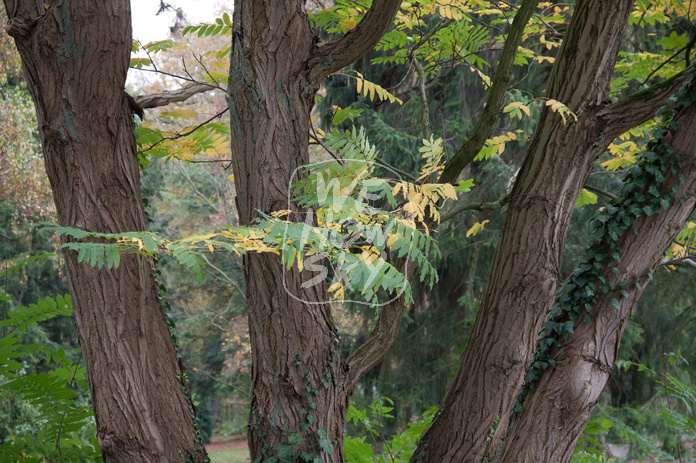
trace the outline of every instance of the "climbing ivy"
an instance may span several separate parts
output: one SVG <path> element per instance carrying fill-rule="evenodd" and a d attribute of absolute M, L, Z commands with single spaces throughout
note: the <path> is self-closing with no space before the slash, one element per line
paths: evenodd
<path fill-rule="evenodd" d="M 527 369 L 513 414 L 523 411 L 523 402 L 529 392 L 534 390 L 543 373 L 547 368 L 557 366 L 552 356 L 553 349 L 562 346 L 569 338 L 580 320 L 592 324 L 591 310 L 596 304 L 609 298 L 612 306 L 621 311 L 620 300 L 630 297 L 625 283 L 616 283 L 608 271 L 616 276 L 620 276 L 620 238 L 628 232 L 639 234 L 640 230 L 633 224 L 640 216 L 650 216 L 668 208 L 684 180 L 680 172 L 687 161 L 693 159 L 693 154 L 677 153 L 667 140 L 667 136 L 677 129 L 675 113 L 696 101 L 696 93 L 693 89 L 696 77 L 696 67 L 690 67 L 686 80 L 679 90 L 669 101 L 671 109 L 664 108 L 658 113 L 663 122 L 657 126 L 646 149 L 624 178 L 625 187 L 623 195 L 609 203 L 596 217 L 594 240 L 584 258 L 557 297 L 557 303 L 540 332 L 535 356 Z M 666 183 L 666 176 L 678 175 L 679 182 L 671 187 Z M 635 284 L 640 288 L 640 276 L 637 276 Z"/>
<path fill-rule="evenodd" d="M 340 439 L 329 439 L 325 428 L 316 428 L 317 419 L 312 412 L 317 409 L 317 398 L 321 395 L 322 389 L 328 390 L 332 379 L 331 370 L 334 366 L 335 359 L 340 358 L 340 352 L 332 352 L 329 357 L 319 381 L 321 385 L 316 384 L 308 371 L 303 371 L 303 365 L 299 358 L 295 360 L 295 365 L 302 373 L 302 377 L 304 381 L 306 406 L 299 411 L 304 418 L 299 424 L 300 432 L 285 430 L 288 439 L 279 443 L 276 450 L 269 443 L 265 443 L 259 456 L 255 459 L 253 463 L 284 463 L 301 462 L 322 463 L 321 451 L 332 456 Z M 313 442 L 313 446 L 303 449 L 295 449 L 299 445 L 306 441 Z M 265 437 L 266 432 L 258 432 L 259 437 Z M 254 426 L 258 428 L 258 423 Z"/>

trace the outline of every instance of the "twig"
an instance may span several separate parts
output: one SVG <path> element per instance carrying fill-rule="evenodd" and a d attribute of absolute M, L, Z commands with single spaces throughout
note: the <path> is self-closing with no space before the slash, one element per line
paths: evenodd
<path fill-rule="evenodd" d="M 479 211 L 500 209 L 510 201 L 511 197 L 511 193 L 507 193 L 503 198 L 491 203 L 477 202 L 468 203 L 457 206 L 440 217 L 440 223 L 444 222 L 453 218 L 462 212 L 469 210 L 475 210 Z"/>
<path fill-rule="evenodd" d="M 175 164 L 177 169 L 184 177 L 192 188 L 194 193 L 198 196 L 210 207 L 217 213 L 219 213 L 219 208 L 208 199 L 204 194 L 200 192 L 195 184 L 191 179 L 189 175 L 184 168 L 182 168 L 179 164 Z"/>
<path fill-rule="evenodd" d="M 340 165 L 344 166 L 346 165 L 344 160 L 342 159 L 337 155 L 321 141 L 315 130 L 313 126 L 311 126 L 312 131 L 314 135 L 310 135 L 311 140 L 312 139 L 325 149 Z"/>
<path fill-rule="evenodd" d="M 382 160 L 378 159 L 374 160 L 382 166 L 394 171 L 396 173 L 409 179 L 418 184 L 422 184 L 417 179 L 408 173 L 397 168 L 389 164 Z"/>
<path fill-rule="evenodd" d="M 238 387 L 223 381 L 206 372 L 199 370 L 192 370 L 191 372 L 194 374 L 202 375 L 206 376 L 214 381 L 238 391 L 248 397 L 251 397 L 251 394 L 247 391 Z"/>
<path fill-rule="evenodd" d="M 410 56 L 411 61 L 416 69 L 419 92 L 419 96 L 421 103 L 422 114 L 421 119 L 423 134 L 423 138 L 427 140 L 430 139 L 431 134 L 429 118 L 428 98 L 427 97 L 425 83 L 425 74 L 423 68 L 417 58 L 412 53 Z"/>
<path fill-rule="evenodd" d="M 189 77 L 186 77 L 174 74 L 159 70 L 149 69 L 143 68 L 139 68 L 131 66 L 130 69 L 133 69 L 139 71 L 158 73 L 164 75 L 178 79 L 187 81 L 198 84 L 207 85 L 198 81 L 189 75 Z M 210 87 L 215 88 L 220 88 L 213 85 L 209 84 Z"/>
<path fill-rule="evenodd" d="M 696 33 L 686 45 L 678 50 L 672 55 L 652 71 L 641 84 L 641 86 L 646 85 L 647 83 L 653 75 L 672 60 L 682 52 L 687 50 L 687 57 L 686 55 L 687 62 L 691 60 L 689 56 L 690 52 L 696 42 Z"/>
<path fill-rule="evenodd" d="M 194 58 L 199 64 L 203 69 L 205 72 L 217 86 L 221 86 L 217 79 L 210 73 L 207 67 L 203 62 L 200 56 L 198 58 L 192 50 L 192 54 Z"/>
<path fill-rule="evenodd" d="M 159 72 L 153 59 L 148 50 L 144 47 L 142 43 L 138 40 L 137 42 L 142 50 L 145 52 L 154 70 Z"/>
<path fill-rule="evenodd" d="M 441 21 L 437 24 L 427 33 L 421 37 L 421 39 L 409 48 L 409 56 L 412 56 L 415 51 L 432 37 L 435 33 L 444 28 L 447 27 L 455 21 L 452 19 L 447 19 Z"/>
<path fill-rule="evenodd" d="M 685 256 L 680 258 L 666 259 L 661 262 L 659 266 L 680 265 L 686 265 L 691 267 L 696 268 L 696 261 L 693 260 L 696 256 Z"/>
<path fill-rule="evenodd" d="M 65 418 L 69 410 L 67 407 L 63 414 L 63 418 L 60 423 L 56 438 L 56 442 L 55 447 L 58 451 L 60 460 L 63 461 L 62 452 L 60 445 L 60 440 L 64 425 Z M 77 372 L 79 368 L 79 363 L 82 358 L 82 352 L 80 352 L 78 360 L 75 366 L 75 369 L 71 378 L 69 382 L 71 385 L 74 383 Z"/>
<path fill-rule="evenodd" d="M 174 140 L 185 137 L 193 133 L 200 128 L 209 123 L 216 118 L 220 117 L 230 109 L 228 107 L 218 113 L 202 123 L 196 126 L 192 129 L 186 132 L 178 134 L 172 137 L 164 137 L 153 144 L 147 148 L 141 151 L 143 153 L 152 149 L 160 143 L 166 140 Z"/>
<path fill-rule="evenodd" d="M 609 198 L 613 200 L 617 199 L 617 196 L 612 193 L 593 186 L 585 183 L 584 188 L 588 190 L 593 191 Z"/>

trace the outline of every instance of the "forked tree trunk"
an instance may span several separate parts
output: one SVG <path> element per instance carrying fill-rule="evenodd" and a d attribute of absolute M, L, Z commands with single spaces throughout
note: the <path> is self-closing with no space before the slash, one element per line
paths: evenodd
<path fill-rule="evenodd" d="M 290 220 L 302 220 L 299 209 L 288 201 L 290 179 L 298 180 L 296 169 L 308 164 L 308 141 L 314 96 L 322 79 L 370 50 L 393 20 L 399 0 L 378 0 L 355 29 L 334 42 L 318 45 L 302 0 L 237 0 L 234 9 L 232 49 L 228 99 L 231 111 L 232 156 L 240 224 L 252 225 L 260 209 L 263 213 L 291 209 Z M 314 457 L 326 462 L 341 462 L 347 404 L 357 375 L 365 373 L 359 368 L 351 371 L 348 363 L 342 359 L 337 331 L 331 316 L 325 283 L 303 288 L 301 284 L 316 275 L 305 270 L 301 274 L 295 265 L 286 272 L 279 256 L 268 254 L 249 254 L 244 259 L 252 359 L 252 381 L 253 395 L 248 436 L 252 460 L 280 457 L 282 461 L 311 461 Z"/>
<path fill-rule="evenodd" d="M 615 61 L 633 0 L 585 0 L 578 3 L 552 72 L 546 95 L 567 105 L 578 117 L 577 123 L 571 118 L 565 125 L 558 114 L 544 108 L 512 192 L 508 212 L 474 328 L 456 375 L 441 406 L 441 411 L 421 440 L 412 460 L 441 463 L 478 462 L 493 459 L 508 431 L 510 415 L 523 381 L 526 368 L 535 350 L 537 334 L 552 306 L 559 283 L 559 273 L 570 217 L 577 198 L 596 160 L 614 138 L 651 117 L 674 90 L 677 82 L 636 98 L 612 104 L 606 102 Z M 535 458 L 526 461 L 545 461 Z"/>
<path fill-rule="evenodd" d="M 694 193 L 696 189 L 696 172 L 694 150 L 696 146 L 696 103 L 679 111 L 675 119 L 677 130 L 668 134 L 663 140 L 664 145 L 674 147 L 682 157 L 684 165 L 681 170 L 661 169 L 666 180 L 660 191 L 664 197 L 676 186 L 677 192 L 670 206 L 653 215 L 639 217 L 617 243 L 621 259 L 617 266 L 621 272 L 617 277 L 608 265 L 601 273 L 606 280 L 625 287 L 626 293 L 611 292 L 591 309 L 592 323 L 580 321 L 568 340 L 552 354 L 558 365 L 544 372 L 540 382 L 523 403 L 524 411 L 516 419 L 507 437 L 500 462 L 539 461 L 561 463 L 569 461 L 579 438 L 610 377 L 618 353 L 619 341 L 641 295 L 649 281 L 648 273 L 655 269 L 665 251 L 673 241 L 694 209 Z M 647 186 L 626 192 L 628 198 L 640 193 L 650 196 Z M 611 206 L 621 208 L 622 201 L 614 201 Z M 619 301 L 620 311 L 611 302 L 614 298 Z"/>
<path fill-rule="evenodd" d="M 9 18 L 8 33 L 14 37 L 20 52 L 29 88 L 35 103 L 46 168 L 52 188 L 60 225 L 96 232 L 109 233 L 144 230 L 145 226 L 132 117 L 124 90 L 131 45 L 130 4 L 125 0 L 95 3 L 90 1 L 55 2 L 4 0 Z M 98 432 L 98 439 L 105 462 L 177 462 L 188 458 L 202 462 L 204 449 L 195 450 L 192 409 L 183 391 L 176 355 L 165 317 L 161 309 L 152 267 L 149 262 L 131 255 L 123 256 L 119 268 L 98 270 L 77 262 L 75 251 L 64 251 L 76 323 L 90 387 Z"/>

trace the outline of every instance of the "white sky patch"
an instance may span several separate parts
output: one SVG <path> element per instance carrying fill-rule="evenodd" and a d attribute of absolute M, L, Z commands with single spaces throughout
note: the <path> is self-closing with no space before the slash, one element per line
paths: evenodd
<path fill-rule="evenodd" d="M 143 45 L 151 42 L 169 39 L 170 29 L 176 16 L 175 10 L 180 7 L 184 13 L 188 25 L 194 25 L 202 23 L 213 23 L 218 15 L 220 10 L 221 0 L 170 0 L 164 1 L 172 6 L 174 10 L 169 10 L 157 15 L 160 5 L 160 0 L 136 0 L 131 2 L 133 39 L 139 41 Z M 155 74 L 131 69 L 128 74 L 127 86 L 138 88 L 145 82 L 150 81 L 155 78 Z M 178 87 L 180 83 L 173 79 L 171 83 L 174 87 Z M 142 58 L 147 56 L 142 51 L 135 55 Z"/>
<path fill-rule="evenodd" d="M 166 11 L 157 16 L 160 0 L 137 0 L 131 2 L 133 33 L 133 38 L 144 44 L 154 41 L 167 40 L 169 33 L 169 28 L 173 23 L 175 16 L 175 11 Z M 168 0 L 167 2 L 175 8 L 181 8 L 186 16 L 189 25 L 195 25 L 203 22 L 208 23 L 214 22 L 220 0 Z"/>

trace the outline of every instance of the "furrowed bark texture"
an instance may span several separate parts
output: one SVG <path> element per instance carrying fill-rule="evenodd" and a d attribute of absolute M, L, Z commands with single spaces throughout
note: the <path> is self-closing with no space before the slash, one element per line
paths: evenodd
<path fill-rule="evenodd" d="M 124 89 L 131 45 L 130 5 L 128 1 L 50 3 L 5 0 L 10 20 L 7 31 L 14 37 L 21 55 L 29 88 L 35 103 L 46 168 L 51 184 L 60 224 L 89 231 L 115 233 L 145 229 L 132 117 Z M 106 462 L 180 462 L 195 446 L 192 413 L 177 377 L 180 373 L 174 348 L 165 318 L 161 309 L 150 263 L 131 256 L 123 256 L 119 268 L 98 270 L 78 262 L 75 251 L 64 251 L 78 334 L 84 357 L 103 457 Z M 203 455 L 199 454 L 195 461 L 202 461 Z"/>
<path fill-rule="evenodd" d="M 228 102 L 230 106 L 232 150 L 240 223 L 249 226 L 258 215 L 257 210 L 266 212 L 292 209 L 291 220 L 304 220 L 302 211 L 288 201 L 289 185 L 304 174 L 296 169 L 308 164 L 308 136 L 310 128 L 310 114 L 320 82 L 326 75 L 351 62 L 370 50 L 382 33 L 374 33 L 374 26 L 383 31 L 393 20 L 399 0 L 376 1 L 357 27 L 336 42 L 317 44 L 301 0 L 237 0 L 235 4 Z M 348 366 L 341 357 L 337 330 L 331 319 L 325 282 L 304 288 L 301 284 L 317 274 L 305 270 L 300 273 L 295 265 L 286 272 L 279 256 L 268 254 L 251 254 L 244 257 L 252 357 L 252 385 L 254 394 L 250 416 L 249 441 L 252 459 L 284 455 L 298 461 L 302 452 L 320 457 L 326 462 L 341 462 L 346 410 L 353 382 Z"/>
<path fill-rule="evenodd" d="M 443 462 L 478 462 L 493 457 L 508 428 L 509 417 L 523 379 L 526 367 L 534 352 L 537 334 L 551 307 L 558 284 L 560 265 L 572 209 L 595 161 L 612 140 L 605 131 L 615 122 L 596 117 L 607 97 L 615 59 L 632 4 L 631 0 L 587 0 L 579 1 L 550 78 L 546 95 L 565 104 L 578 116 L 578 121 L 569 120 L 565 125 L 559 115 L 549 110 L 543 110 L 524 162 L 512 191 L 508 212 L 474 328 L 456 375 L 441 406 L 441 412 L 421 440 L 412 461 Z M 628 128 L 611 127 L 621 133 Z"/>
<path fill-rule="evenodd" d="M 636 234 L 630 229 L 619 240 L 621 262 L 617 265 L 621 273 L 617 277 L 608 267 L 603 273 L 606 279 L 626 286 L 629 297 L 622 297 L 621 292 L 610 293 L 591 310 L 592 323 L 579 322 L 573 334 L 552 356 L 558 361 L 557 368 L 546 370 L 535 391 L 531 392 L 524 403 L 524 410 L 515 421 L 506 441 L 501 458 L 495 461 L 508 462 L 530 461 L 565 462 L 570 460 L 578 438 L 581 434 L 611 375 L 623 331 L 639 299 L 649 280 L 648 273 L 654 270 L 666 250 L 673 241 L 694 209 L 694 193 L 696 189 L 696 168 L 694 164 L 696 143 L 696 104 L 692 104 L 676 117 L 677 130 L 665 139 L 664 143 L 672 146 L 680 153 L 687 153 L 685 167 L 679 172 L 663 171 L 666 181 L 662 189 L 663 194 L 678 186 L 678 193 L 668 208 L 650 216 L 639 217 L 633 225 L 640 231 Z M 621 310 L 617 310 L 610 302 L 614 298 L 620 301 Z M 641 282 L 640 288 L 636 288 L 636 280 Z M 681 175 L 685 179 L 682 184 L 679 179 Z"/>

